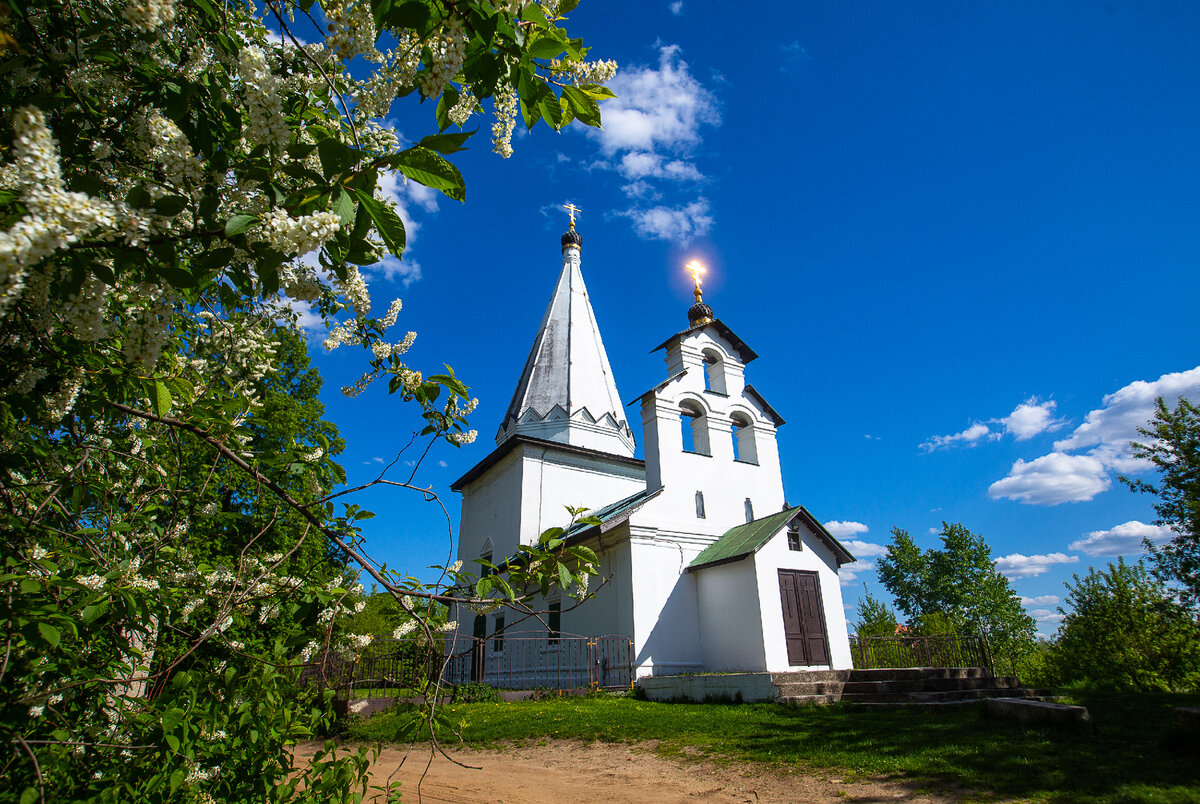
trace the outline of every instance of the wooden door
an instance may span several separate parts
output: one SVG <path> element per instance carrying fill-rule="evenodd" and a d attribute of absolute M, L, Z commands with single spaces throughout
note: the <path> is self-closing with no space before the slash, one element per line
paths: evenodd
<path fill-rule="evenodd" d="M 817 572 L 782 569 L 778 571 L 787 651 L 789 664 L 803 666 L 830 664 L 829 645 L 818 576 Z"/>

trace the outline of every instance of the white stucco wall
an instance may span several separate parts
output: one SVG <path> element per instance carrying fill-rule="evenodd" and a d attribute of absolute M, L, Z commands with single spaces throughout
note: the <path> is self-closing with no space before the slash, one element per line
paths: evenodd
<path fill-rule="evenodd" d="M 799 668 L 788 664 L 778 573 L 779 569 L 815 571 L 818 575 L 828 637 L 831 662 L 828 669 L 852 669 L 852 663 L 842 596 L 836 561 L 832 552 L 823 542 L 801 527 L 803 551 L 788 550 L 786 529 L 767 542 L 753 557 L 763 621 L 764 646 L 766 655 L 766 669 L 774 673 Z"/>
<path fill-rule="evenodd" d="M 705 568 L 690 574 L 696 578 L 699 602 L 700 633 L 704 670 L 717 672 L 764 671 L 767 666 L 763 638 L 763 628 L 755 566 L 751 557 Z"/>
<path fill-rule="evenodd" d="M 635 524 L 631 527 L 630 549 L 632 589 L 635 589 L 632 636 L 634 641 L 638 676 L 700 671 L 703 667 L 700 642 L 695 576 L 683 570 L 708 542 L 686 534 L 667 534 Z"/>

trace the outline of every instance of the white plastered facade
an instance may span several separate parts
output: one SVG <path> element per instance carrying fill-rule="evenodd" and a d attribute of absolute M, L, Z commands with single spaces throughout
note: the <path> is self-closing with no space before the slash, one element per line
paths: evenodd
<path fill-rule="evenodd" d="M 633 457 L 634 445 L 623 409 L 613 409 L 619 397 L 581 272 L 580 247 L 564 238 L 563 268 L 497 440 L 497 449 L 452 486 L 463 495 L 458 555 L 467 568 L 486 553 L 497 563 L 566 518 L 565 506 L 585 506 L 604 514 L 604 523 L 570 537 L 596 550 L 605 584 L 581 607 L 557 591 L 548 600 L 562 603 L 561 631 L 585 635 L 622 634 L 632 639 L 637 675 L 714 671 L 776 671 L 816 667 L 840 669 L 852 666 L 837 566 L 853 559 L 815 520 L 803 529 L 802 549 L 790 548 L 785 525 L 744 555 L 720 563 L 691 566 L 734 528 L 780 513 L 785 501 L 776 437 L 783 420 L 746 381 L 746 364 L 757 356 L 720 321 L 703 322 L 677 334 L 663 344 L 668 379 L 633 403 L 642 416 L 644 461 Z M 818 577 L 829 650 L 826 662 L 798 665 L 789 656 L 781 607 L 780 570 L 796 570 Z M 459 633 L 473 633 L 475 614 L 462 611 Z M 532 619 L 518 628 L 524 631 L 545 630 Z M 488 615 L 487 633 L 491 635 L 496 615 Z"/>

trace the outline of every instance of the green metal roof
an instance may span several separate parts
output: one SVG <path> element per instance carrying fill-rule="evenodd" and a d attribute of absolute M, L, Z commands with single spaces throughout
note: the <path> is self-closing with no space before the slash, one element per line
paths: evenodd
<path fill-rule="evenodd" d="M 788 522 L 799 512 L 800 508 L 791 508 L 730 529 L 720 538 L 704 550 L 689 564 L 689 568 L 697 568 L 704 565 L 732 561 L 754 552 L 785 527 Z"/>
<path fill-rule="evenodd" d="M 818 538 L 824 540 L 833 551 L 838 564 L 854 562 L 855 558 L 802 506 L 796 506 L 730 529 L 715 542 L 707 547 L 689 564 L 688 569 L 693 570 L 738 560 L 755 552 L 793 520 L 798 518 L 803 520 Z"/>

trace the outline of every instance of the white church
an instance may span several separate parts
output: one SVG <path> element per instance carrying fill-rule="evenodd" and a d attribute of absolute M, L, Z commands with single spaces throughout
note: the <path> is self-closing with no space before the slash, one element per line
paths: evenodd
<path fill-rule="evenodd" d="M 641 413 L 644 460 L 635 457 L 635 437 L 629 425 L 581 273 L 582 236 L 574 230 L 573 207 L 570 228 L 562 237 L 562 270 L 496 439 L 497 448 L 451 486 L 463 495 L 458 553 L 467 568 L 482 558 L 498 564 L 569 518 L 564 506 L 587 506 L 603 524 L 576 527 L 568 538 L 597 552 L 605 585 L 579 607 L 563 592 L 544 601 L 550 630 L 586 635 L 619 634 L 629 637 L 636 676 L 733 671 L 776 672 L 801 669 L 846 669 L 852 666 L 838 567 L 855 559 L 807 509 L 786 504 L 775 433 L 785 420 L 747 381 L 747 365 L 758 356 L 702 301 L 699 277 L 686 328 L 659 344 L 666 360 L 665 380 L 627 403 Z M 479 616 L 463 609 L 458 633 L 488 636 L 504 630 L 504 610 Z"/>

